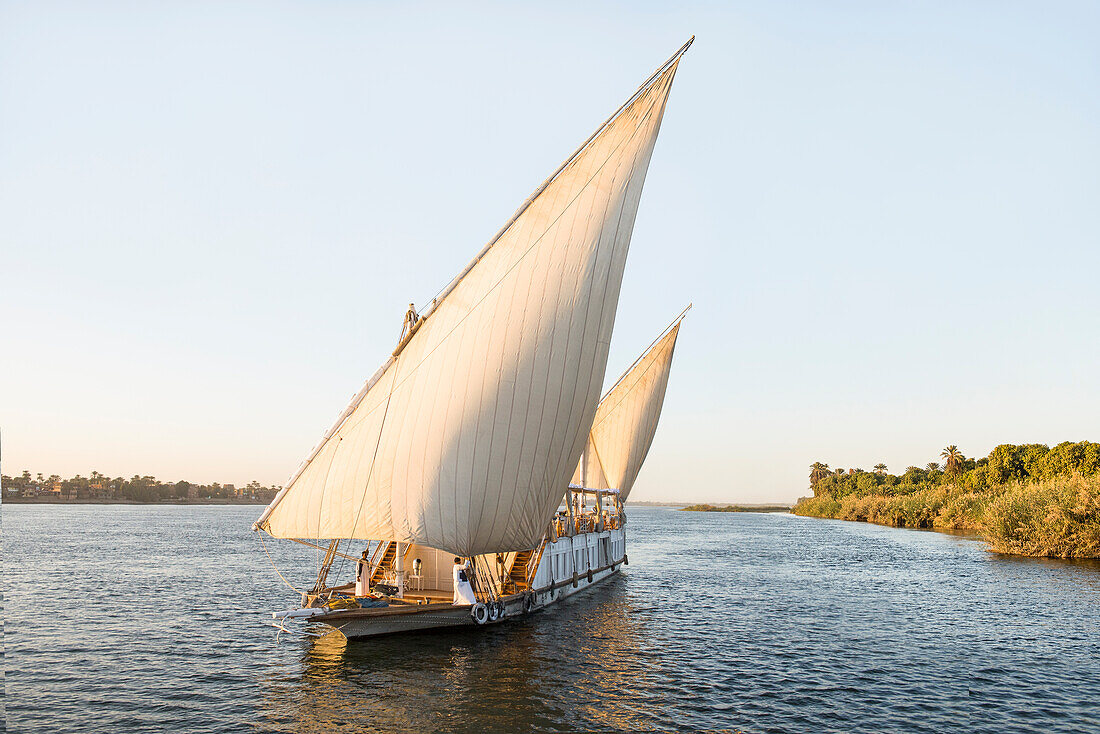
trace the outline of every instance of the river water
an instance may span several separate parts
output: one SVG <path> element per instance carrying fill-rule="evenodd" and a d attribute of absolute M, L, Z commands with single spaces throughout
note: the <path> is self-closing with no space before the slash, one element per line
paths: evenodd
<path fill-rule="evenodd" d="M 3 508 L 6 708 L 8 732 L 245 731 L 330 732 L 345 731 L 449 732 L 715 730 L 741 731 L 1056 732 L 1100 731 L 1100 564 L 1000 557 L 972 538 L 778 514 L 691 513 L 659 508 L 632 508 L 628 528 L 630 564 L 624 572 L 591 592 L 524 621 L 482 630 L 389 637 L 349 644 L 339 637 L 277 640 L 263 617 L 295 600 L 275 574 L 257 535 L 247 530 L 259 507 L 42 506 L 8 505 Z M 307 583 L 316 562 L 312 550 L 269 540 L 272 555 L 294 585 Z"/>

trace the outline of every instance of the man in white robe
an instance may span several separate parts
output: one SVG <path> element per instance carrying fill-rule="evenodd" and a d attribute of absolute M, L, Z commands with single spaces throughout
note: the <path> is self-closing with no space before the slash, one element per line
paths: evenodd
<path fill-rule="evenodd" d="M 368 551 L 364 550 L 361 558 L 357 563 L 357 569 L 355 589 L 355 594 L 358 598 L 369 594 L 370 580 L 370 563 L 367 556 Z"/>
<path fill-rule="evenodd" d="M 461 558 L 455 557 L 452 571 L 454 592 L 453 595 L 453 604 L 457 605 L 476 604 L 476 598 L 469 577 L 469 562 L 463 562 Z"/>

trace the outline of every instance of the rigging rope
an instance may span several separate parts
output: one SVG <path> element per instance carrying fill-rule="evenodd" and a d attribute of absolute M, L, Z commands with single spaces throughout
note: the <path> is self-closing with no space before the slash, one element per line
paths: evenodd
<path fill-rule="evenodd" d="M 379 428 L 378 436 L 371 459 L 371 463 L 366 477 L 365 486 L 368 485 L 372 476 L 380 446 L 382 434 L 384 428 L 393 394 L 398 372 L 400 368 L 396 363 L 396 358 L 389 392 L 387 396 Z M 361 512 L 365 505 L 367 495 L 364 491 L 359 504 L 351 527 L 354 529 L 358 522 Z M 339 565 L 337 571 L 338 576 L 343 573 L 344 565 L 343 559 Z"/>
<path fill-rule="evenodd" d="M 294 591 L 303 595 L 306 594 L 292 585 L 281 573 L 274 562 L 269 552 L 263 537 L 263 533 L 261 530 L 259 536 L 266 555 L 276 573 L 283 582 L 285 584 Z"/>

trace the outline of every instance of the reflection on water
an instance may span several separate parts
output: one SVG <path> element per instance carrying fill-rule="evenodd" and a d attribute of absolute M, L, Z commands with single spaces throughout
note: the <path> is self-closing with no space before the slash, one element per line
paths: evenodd
<path fill-rule="evenodd" d="M 1002 557 L 968 537 L 785 515 L 631 509 L 629 565 L 617 578 L 527 620 L 487 628 L 378 638 L 349 643 L 340 635 L 276 641 L 268 613 L 293 603 L 248 527 L 257 513 L 252 507 L 21 506 L 4 507 L 5 643 L 7 729 L 14 732 L 277 731 L 285 732 L 710 731 L 1099 732 L 1100 563 Z M 272 554 L 295 584 L 312 581 L 317 560 L 313 552 L 291 543 L 272 545 Z"/>
<path fill-rule="evenodd" d="M 660 673 L 661 662 L 641 653 L 638 642 L 646 633 L 633 611 L 622 577 L 613 578 L 593 590 L 525 620 L 488 628 L 392 636 L 349 642 L 338 632 L 305 643 L 298 675 L 265 680 L 264 728 L 281 731 L 328 732 L 350 722 L 363 720 L 365 702 L 369 702 L 369 722 L 382 731 L 461 731 L 548 730 L 578 728 L 637 731 L 662 714 L 660 705 L 639 710 L 630 702 L 638 688 L 651 685 Z"/>

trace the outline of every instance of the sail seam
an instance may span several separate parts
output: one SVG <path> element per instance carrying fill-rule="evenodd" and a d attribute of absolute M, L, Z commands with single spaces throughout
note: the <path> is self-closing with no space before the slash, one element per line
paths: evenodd
<path fill-rule="evenodd" d="M 612 262 L 614 257 L 614 252 L 619 245 L 619 236 L 622 225 L 622 215 L 628 201 L 632 195 L 630 185 L 635 183 L 633 179 L 639 157 L 637 153 L 631 162 L 631 169 L 628 178 L 628 185 L 623 194 L 612 240 Z M 670 88 L 675 76 L 676 65 L 672 65 L 666 72 L 667 78 L 661 82 L 662 92 L 662 98 L 655 125 L 659 128 L 663 119 L 663 113 L 667 100 L 667 89 Z M 583 451 L 583 447 L 591 433 L 590 424 L 588 429 L 584 428 L 584 421 L 578 430 L 578 434 L 573 440 L 573 445 L 569 448 L 570 452 L 582 436 L 581 451 L 577 455 L 578 460 Z M 650 119 L 654 112 L 655 105 L 651 104 L 637 125 L 638 130 L 651 124 Z M 602 295 L 602 301 L 599 307 L 600 311 L 600 323 L 607 305 L 608 294 L 606 289 Z M 651 158 L 655 143 L 655 137 L 653 137 L 648 150 L 643 154 L 646 159 L 646 169 Z M 637 187 L 636 195 L 639 201 L 644 187 L 644 177 L 636 183 Z M 594 373 L 590 376 L 588 390 L 590 393 L 596 377 Z M 598 379 L 602 382 L 606 368 L 606 359 L 605 357 L 604 368 Z M 586 329 L 589 311 L 591 307 L 591 302 L 586 307 Z M 598 333 L 596 352 L 593 353 L 593 361 L 597 358 L 598 346 Z M 598 408 L 598 400 L 596 405 L 593 409 L 593 419 Z M 611 329 L 613 329 L 614 317 L 613 311 Z M 626 245 L 628 249 L 630 243 L 628 239 Z M 559 455 L 559 464 L 563 459 Z M 612 289 L 617 295 L 618 290 Z M 659 85 L 654 85 L 649 91 Z M 609 261 L 609 270 L 612 265 Z"/>
<path fill-rule="evenodd" d="M 622 193 L 622 197 L 619 203 L 619 211 L 614 230 L 611 236 L 611 253 L 608 264 L 608 277 L 614 259 L 615 251 L 618 245 L 618 238 L 621 221 L 622 212 L 630 196 L 630 184 L 633 178 L 633 172 L 637 163 L 638 157 L 637 152 L 631 161 L 631 172 L 627 178 L 628 184 Z M 572 443 L 567 437 L 563 437 L 562 445 L 557 460 L 557 465 L 561 465 L 566 457 L 570 456 L 580 435 L 584 435 L 586 441 L 588 432 L 583 425 L 578 430 L 578 435 L 573 437 Z M 644 129 L 648 129 L 654 109 L 652 102 L 639 119 L 635 121 L 635 131 L 631 136 L 631 140 Z M 667 89 L 675 75 L 675 64 L 670 68 L 665 70 L 662 74 L 667 76 L 667 81 L 662 79 L 661 84 L 653 84 L 646 91 L 647 93 L 658 87 L 662 88 L 661 96 L 667 98 Z M 555 478 L 549 476 L 550 460 L 549 453 L 543 467 L 541 479 L 543 485 L 550 484 Z M 589 298 L 585 305 L 585 315 L 581 334 L 586 333 L 594 296 Z M 606 226 L 606 221 L 601 229 L 596 249 L 597 255 L 593 257 L 594 261 L 598 260 L 599 249 L 603 247 L 603 242 L 605 238 Z M 600 306 L 601 320 L 606 303 L 606 287 L 602 295 L 603 301 Z M 598 351 L 599 331 L 597 326 L 596 351 L 591 359 L 595 360 Z M 652 155 L 652 142 L 646 155 Z M 559 409 L 560 411 L 561 387 L 559 387 Z M 589 392 L 590 390 L 594 375 L 589 381 Z M 640 189 L 644 183 L 644 179 L 638 185 Z M 572 415 L 573 406 L 570 406 L 570 415 Z M 555 437 L 551 436 L 551 446 Z M 659 128 L 660 119 L 658 119 L 657 124 Z M 604 377 L 601 373 L 600 380 Z M 579 359 L 584 357 L 582 353 Z"/>
<path fill-rule="evenodd" d="M 630 196 L 629 185 L 632 181 L 637 162 L 637 154 L 631 161 L 630 171 L 627 176 L 628 188 L 623 191 L 619 204 L 614 230 L 610 238 L 610 244 L 611 252 L 608 259 L 608 271 L 604 279 L 605 285 L 614 262 L 615 252 L 617 248 L 622 219 L 622 213 Z M 561 465 L 564 461 L 563 456 L 568 457 L 582 434 L 587 442 L 588 429 L 587 431 L 582 420 L 577 435 L 573 437 L 572 442 L 563 441 L 562 453 L 558 456 L 557 465 Z M 597 332 L 597 343 L 592 357 L 593 363 L 596 359 L 599 348 L 599 326 L 603 319 L 603 314 L 606 307 L 606 287 L 599 308 L 599 321 L 596 326 Z M 582 328 L 582 334 L 587 331 L 592 305 L 592 297 L 585 305 L 584 324 Z M 637 130 L 641 130 L 644 126 L 648 125 L 652 109 L 652 104 L 637 125 Z M 587 390 L 590 394 L 596 376 L 591 374 Z M 603 232 L 601 231 L 600 243 L 597 247 L 597 260 L 599 248 L 603 246 Z M 546 470 L 544 468 L 544 482 L 553 478 L 545 476 Z M 601 383 L 604 375 L 600 374 Z M 569 410 L 572 414 L 572 405 Z"/>

